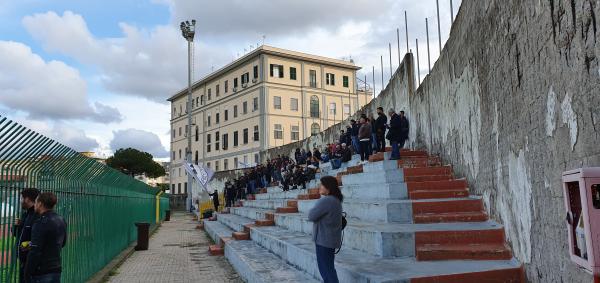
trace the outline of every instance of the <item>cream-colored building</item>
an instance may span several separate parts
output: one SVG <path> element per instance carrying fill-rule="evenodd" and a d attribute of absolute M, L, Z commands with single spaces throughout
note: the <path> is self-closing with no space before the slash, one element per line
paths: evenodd
<path fill-rule="evenodd" d="M 371 100 L 371 93 L 362 89 L 358 91 L 356 72 L 359 68 L 352 62 L 318 56 L 267 46 L 262 46 L 196 82 L 192 85 L 192 158 L 195 163 L 202 163 L 216 171 L 229 170 L 262 162 L 259 152 L 264 150 L 300 140 L 319 132 L 345 119 Z M 181 164 L 185 160 L 187 147 L 187 88 L 167 99 L 171 102 L 171 191 L 175 194 L 187 193 L 187 177 Z"/>

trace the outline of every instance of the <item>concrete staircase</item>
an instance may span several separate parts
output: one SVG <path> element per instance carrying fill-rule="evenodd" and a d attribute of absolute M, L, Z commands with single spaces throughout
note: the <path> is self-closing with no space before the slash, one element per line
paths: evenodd
<path fill-rule="evenodd" d="M 438 157 L 429 156 L 425 151 L 401 151 L 402 160 L 388 161 L 389 152 L 372 155 L 368 164 L 358 165 L 358 156 L 336 171 L 325 167 L 322 174 L 336 176 L 342 184 L 342 191 L 345 197 L 343 208 L 348 216 L 341 252 L 336 255 L 336 267 L 340 282 L 525 282 L 521 264 L 514 259 L 505 239 L 503 226 L 489 219 L 484 209 L 482 199 L 469 194 L 466 180 L 454 178 L 451 166 L 442 166 Z M 229 213 L 220 213 L 214 221 L 204 221 L 204 228 L 217 244 L 210 249 L 213 254 L 223 253 L 246 282 L 321 282 L 316 262 L 315 247 L 311 239 L 312 225 L 305 216 L 319 198 L 317 181 L 311 181 L 307 190 L 283 191 L 277 187 L 267 188 L 265 193 L 257 194 L 253 200 L 244 201 L 243 206 L 230 208 Z"/>

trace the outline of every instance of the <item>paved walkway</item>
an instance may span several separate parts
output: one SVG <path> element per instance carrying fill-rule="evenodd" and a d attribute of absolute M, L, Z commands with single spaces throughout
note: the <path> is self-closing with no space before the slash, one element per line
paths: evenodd
<path fill-rule="evenodd" d="M 209 239 L 203 231 L 194 229 L 198 222 L 192 220 L 191 215 L 180 212 L 173 214 L 170 222 L 164 222 L 157 232 L 150 238 L 149 251 L 135 251 L 119 268 L 116 275 L 110 277 L 109 282 L 218 282 L 242 282 L 236 272 L 223 256 L 210 256 L 208 252 Z"/>

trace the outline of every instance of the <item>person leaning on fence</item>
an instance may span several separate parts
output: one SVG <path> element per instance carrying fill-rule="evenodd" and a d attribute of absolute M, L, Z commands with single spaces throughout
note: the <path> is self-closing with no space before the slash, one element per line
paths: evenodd
<path fill-rule="evenodd" d="M 31 249 L 27 257 L 27 261 L 25 265 L 24 276 L 26 282 L 37 283 L 59 283 L 62 271 L 61 260 L 61 251 L 67 242 L 66 224 L 63 218 L 53 211 L 57 201 L 56 196 L 50 192 L 43 192 L 37 198 L 35 204 L 35 211 L 39 216 L 32 228 L 31 237 Z"/>
<path fill-rule="evenodd" d="M 16 244 L 17 255 L 19 262 L 19 282 L 25 282 L 24 269 L 28 253 L 30 249 L 31 233 L 32 227 L 38 217 L 34 207 L 36 198 L 39 194 L 38 190 L 34 188 L 25 188 L 21 193 L 21 207 L 23 211 L 20 218 L 16 220 L 12 230 L 13 236 L 17 239 Z"/>
<path fill-rule="evenodd" d="M 343 196 L 337 182 L 337 178 L 330 176 L 325 176 L 320 179 L 321 185 L 318 192 L 323 196 L 315 203 L 313 208 L 309 212 L 308 219 L 313 222 L 313 240 L 316 246 L 316 253 L 318 268 L 322 278 L 325 283 L 335 283 L 339 282 L 335 268 L 335 249 L 341 248 L 342 218 L 342 208 Z"/>

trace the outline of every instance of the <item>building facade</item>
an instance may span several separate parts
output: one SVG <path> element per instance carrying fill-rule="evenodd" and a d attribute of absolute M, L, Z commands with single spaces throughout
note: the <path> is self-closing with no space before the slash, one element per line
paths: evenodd
<path fill-rule="evenodd" d="M 171 102 L 171 191 L 175 194 L 183 194 L 187 192 L 187 178 L 182 163 L 186 157 L 188 133 L 192 135 L 192 158 L 194 163 L 202 163 L 216 171 L 230 170 L 261 163 L 260 151 L 297 141 L 319 132 L 345 119 L 371 100 L 371 93 L 364 89 L 358 90 L 356 72 L 359 68 L 352 62 L 334 59 L 266 46 L 261 46 L 244 56 L 194 83 L 192 87 L 192 128 L 187 128 L 187 89 L 182 90 L 167 100 Z"/>

